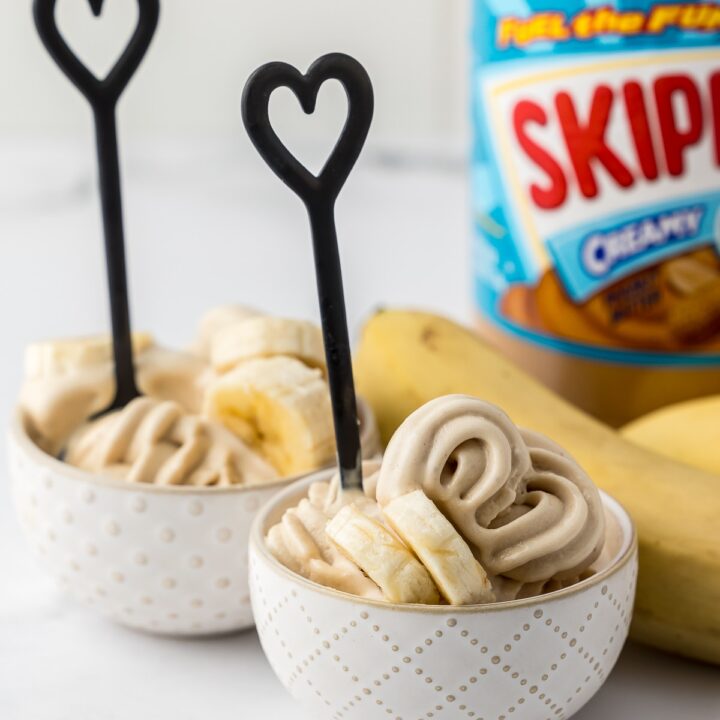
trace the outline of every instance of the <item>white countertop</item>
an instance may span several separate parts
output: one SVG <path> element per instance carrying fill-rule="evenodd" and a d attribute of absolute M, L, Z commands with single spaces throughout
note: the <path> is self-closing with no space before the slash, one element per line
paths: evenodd
<path fill-rule="evenodd" d="M 28 552 L 12 513 L 6 472 L 0 469 L 0 713 L 2 720 L 177 720 L 290 717 L 310 720 L 284 691 L 264 660 L 254 631 L 219 639 L 179 640 L 156 638 L 115 626 L 62 598 Z M 130 148 L 126 174 L 126 212 L 135 326 L 153 330 L 165 343 L 187 343 L 198 316 L 210 305 L 228 301 L 243 302 L 288 315 L 316 316 L 310 247 L 303 208 L 260 163 L 259 159 L 230 145 L 198 145 L 190 156 L 167 147 Z M 98 216 L 87 148 L 52 144 L 41 147 L 0 145 L 0 348 L 0 416 L 8 417 L 20 378 L 22 347 L 33 338 L 94 332 L 106 327 L 106 306 Z M 460 319 L 470 319 L 470 279 L 466 185 L 463 170 L 444 163 L 380 164 L 370 154 L 350 180 L 339 202 L 338 215 L 350 323 L 355 332 L 372 307 L 397 304 L 431 307 Z M 720 720 L 720 671 L 630 644 L 602 691 L 576 717 L 582 720 Z M 5 468 L 5 447 L 1 447 L 0 468 Z"/>

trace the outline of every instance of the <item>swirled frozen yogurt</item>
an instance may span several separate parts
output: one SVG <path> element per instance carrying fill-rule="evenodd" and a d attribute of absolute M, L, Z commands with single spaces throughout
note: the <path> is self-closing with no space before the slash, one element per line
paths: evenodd
<path fill-rule="evenodd" d="M 263 484 L 276 479 L 298 475 L 332 464 L 335 456 L 334 433 L 321 330 L 310 322 L 272 317 L 231 305 L 210 311 L 202 322 L 191 352 L 174 351 L 157 346 L 148 334 L 135 334 L 133 341 L 137 380 L 143 395 L 119 411 L 95 418 L 110 405 L 115 391 L 110 338 L 97 337 L 37 342 L 26 350 L 26 376 L 19 403 L 28 434 L 42 450 L 80 468 L 133 482 L 204 487 Z M 364 454 L 369 457 L 379 453 L 379 438 L 374 420 L 366 406 L 359 404 Z"/>
<path fill-rule="evenodd" d="M 311 580 L 370 598 L 378 594 L 392 602 L 474 604 L 532 596 L 570 585 L 591 574 L 605 543 L 605 516 L 599 492 L 585 472 L 564 450 L 544 436 L 517 428 L 502 410 L 471 396 L 453 395 L 433 400 L 409 416 L 392 437 L 379 470 L 365 481 L 365 497 L 338 495 L 336 477 L 330 485 L 311 486 L 309 498 L 290 510 L 268 534 L 268 546 L 280 561 Z M 321 574 L 311 562 L 300 562 L 302 538 L 312 538 L 313 559 L 323 561 Z M 321 511 L 309 523 L 302 508 L 310 504 Z M 318 503 L 318 499 L 331 496 L 333 502 Z"/>
<path fill-rule="evenodd" d="M 167 485 L 224 486 L 268 482 L 278 477 L 273 468 L 238 438 L 222 426 L 187 412 L 176 402 L 164 401 L 149 397 L 141 397 L 134 400 L 121 410 L 107 415 L 83 426 L 72 439 L 64 459 L 72 465 L 93 472 L 102 472 L 134 482 Z"/>

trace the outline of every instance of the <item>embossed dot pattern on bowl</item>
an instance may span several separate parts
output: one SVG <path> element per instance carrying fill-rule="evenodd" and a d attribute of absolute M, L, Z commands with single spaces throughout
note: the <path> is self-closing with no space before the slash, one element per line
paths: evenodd
<path fill-rule="evenodd" d="M 423 720 L 427 718 L 438 720 L 564 720 L 571 717 L 596 693 L 615 664 L 628 633 L 637 577 L 637 551 L 628 517 L 615 505 L 624 518 L 626 545 L 621 561 L 607 573 L 570 589 L 535 599 L 493 606 L 484 609 L 410 606 L 401 607 L 364 601 L 314 585 L 281 568 L 263 547 L 260 516 L 253 530 L 250 547 L 250 582 L 257 627 L 266 656 L 278 677 L 294 697 L 310 708 L 314 717 L 330 720 Z M 272 514 L 293 491 L 292 487 L 262 512 Z"/>
<path fill-rule="evenodd" d="M 120 623 L 156 633 L 180 635 L 224 633 L 253 626 L 247 574 L 247 545 L 250 526 L 258 508 L 283 486 L 256 488 L 214 493 L 201 491 L 157 492 L 138 486 L 86 481 L 60 463 L 39 458 L 35 448 L 29 450 L 11 434 L 8 442 L 14 499 L 22 528 L 41 561 L 57 579 L 60 587 L 82 603 Z"/>
<path fill-rule="evenodd" d="M 377 718 L 483 718 L 487 720 L 560 720 L 571 717 L 597 691 L 616 662 L 629 628 L 636 570 L 632 562 L 605 584 L 588 590 L 588 600 L 600 600 L 591 621 L 586 621 L 587 607 L 573 596 L 546 601 L 542 611 L 568 633 L 565 639 L 533 614 L 533 607 L 519 608 L 515 613 L 494 612 L 476 615 L 461 613 L 451 618 L 429 614 L 421 616 L 375 606 L 362 614 L 357 605 L 299 588 L 294 596 L 277 576 L 261 570 L 251 553 L 251 583 L 261 641 L 276 674 L 296 699 L 327 711 L 322 717 L 334 720 L 373 720 Z M 480 641 L 486 644 L 487 655 L 477 646 Z"/>

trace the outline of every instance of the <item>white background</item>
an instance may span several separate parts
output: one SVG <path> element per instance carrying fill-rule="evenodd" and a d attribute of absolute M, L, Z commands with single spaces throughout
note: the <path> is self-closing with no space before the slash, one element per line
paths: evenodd
<path fill-rule="evenodd" d="M 153 330 L 165 344 L 185 345 L 202 310 L 218 302 L 245 302 L 285 315 L 317 316 L 306 220 L 299 202 L 274 178 L 251 149 L 239 123 L 238 98 L 244 77 L 260 62 L 281 58 L 303 66 L 325 50 L 341 49 L 358 55 L 367 64 L 377 88 L 377 113 L 369 148 L 340 198 L 338 219 L 351 329 L 355 336 L 364 317 L 377 305 L 424 306 L 470 320 L 467 181 L 458 149 L 466 136 L 464 49 L 467 26 L 465 3 L 452 0 L 264 0 L 165 0 L 163 22 L 145 65 L 121 106 L 121 126 L 133 316 L 136 326 Z M 0 469 L 0 719 L 5 720 L 177 720 L 290 717 L 308 720 L 286 695 L 266 665 L 253 632 L 216 640 L 181 641 L 158 639 L 116 627 L 63 600 L 27 552 L 12 513 L 6 474 Z M 82 100 L 52 66 L 33 34 L 26 1 L 2 0 L 0 10 L 0 418 L 9 416 L 21 377 L 22 347 L 34 338 L 101 331 L 108 325 L 99 217 L 93 178 L 89 117 Z M 610 717 L 656 720 L 718 720 L 720 713 L 719 671 L 631 646 L 601 693 L 578 717 L 582 720 L 606 720 Z M 308 123 L 289 101 L 275 107 L 282 131 L 317 163 L 342 117 L 338 93 Z M 98 56 L 110 39 L 99 39 L 82 0 L 59 0 L 67 27 L 79 33 L 77 45 Z M 106 0 L 107 18 L 123 19 L 127 0 Z"/>
<path fill-rule="evenodd" d="M 467 124 L 463 102 L 467 80 L 465 71 L 469 2 L 461 0 L 163 0 L 159 29 L 122 109 L 125 130 L 132 135 L 203 134 L 209 132 L 236 135 L 239 131 L 237 110 L 243 83 L 253 68 L 270 60 L 285 60 L 303 68 L 325 52 L 342 51 L 358 57 L 372 75 L 377 96 L 376 139 L 434 140 L 463 135 Z M 41 49 L 30 14 L 31 0 L 4 0 L 0 5 L 0 96 L 3 100 L 0 131 L 27 134 L 76 132 L 90 123 L 81 98 L 70 88 Z M 87 0 L 57 0 L 59 23 L 69 42 L 97 73 L 104 75 L 134 26 L 137 10 L 136 0 L 106 0 L 101 19 L 93 18 Z M 327 124 L 301 129 L 301 135 L 320 137 Z M 339 117 L 340 103 L 335 102 L 332 117 Z"/>

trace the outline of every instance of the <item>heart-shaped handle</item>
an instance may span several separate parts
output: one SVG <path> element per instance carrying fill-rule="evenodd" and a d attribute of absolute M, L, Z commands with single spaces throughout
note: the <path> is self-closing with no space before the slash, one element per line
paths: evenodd
<path fill-rule="evenodd" d="M 117 101 L 141 62 L 153 37 L 159 18 L 159 0 L 137 0 L 139 12 L 137 25 L 123 53 L 105 78 L 99 79 L 79 60 L 62 37 L 57 26 L 55 14 L 57 0 L 34 0 L 33 11 L 36 27 L 43 43 L 51 56 L 62 71 L 87 99 L 92 108 L 95 122 L 99 185 L 104 228 L 115 369 L 116 395 L 109 409 L 114 410 L 125 406 L 139 394 L 135 380 L 131 335 L 124 239 L 120 174 L 115 113 Z M 95 17 L 100 15 L 105 0 L 88 0 Z"/>
<path fill-rule="evenodd" d="M 55 12 L 57 0 L 34 0 L 33 11 L 36 26 L 42 42 L 59 67 L 95 108 L 99 105 L 114 106 L 141 62 L 150 44 L 157 26 L 160 11 L 159 0 L 137 0 L 139 13 L 137 25 L 128 43 L 120 57 L 105 78 L 99 79 L 80 61 L 61 35 L 56 22 Z M 88 0 L 95 17 L 100 15 L 104 0 Z"/>
<path fill-rule="evenodd" d="M 374 101 L 371 81 L 363 66 L 350 56 L 340 53 L 333 53 L 324 56 L 313 63 L 305 75 L 287 63 L 273 62 L 262 66 L 251 75 L 244 89 L 242 100 L 242 116 L 245 127 L 254 145 L 271 169 L 309 206 L 334 202 L 359 156 L 368 134 L 372 118 Z M 298 161 L 281 141 L 272 127 L 269 116 L 269 103 L 272 92 L 281 87 L 287 87 L 294 93 L 306 115 L 314 111 L 319 90 L 324 82 L 333 79 L 339 81 L 346 92 L 348 103 L 347 119 L 336 145 L 319 175 L 315 176 Z"/>
<path fill-rule="evenodd" d="M 335 53 L 323 56 L 313 63 L 305 75 L 286 63 L 275 62 L 261 66 L 248 80 L 242 96 L 242 116 L 245 127 L 254 145 L 270 167 L 305 203 L 311 223 L 317 283 L 341 480 L 343 488 L 360 488 L 362 483 L 361 455 L 356 402 L 339 254 L 334 214 L 334 203 L 358 158 L 368 134 L 373 112 L 373 93 L 371 81 L 364 68 L 354 59 L 344 54 Z M 269 117 L 269 102 L 273 91 L 280 87 L 288 87 L 296 96 L 307 114 L 314 112 L 318 92 L 323 83 L 331 79 L 339 80 L 348 98 L 347 118 L 337 143 L 320 173 L 316 176 L 309 172 L 288 150 L 272 128 Z"/>

